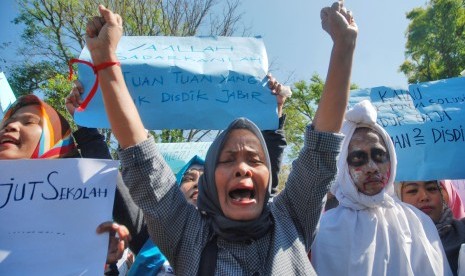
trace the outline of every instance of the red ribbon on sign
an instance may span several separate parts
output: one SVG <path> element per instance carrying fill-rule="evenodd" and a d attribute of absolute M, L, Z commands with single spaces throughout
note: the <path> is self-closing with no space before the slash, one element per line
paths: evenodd
<path fill-rule="evenodd" d="M 98 71 L 102 70 L 109 67 L 117 65 L 118 66 L 122 65 L 121 64 L 120 62 L 115 62 L 111 61 L 109 62 L 105 62 L 95 66 L 90 62 L 84 60 L 76 59 L 72 58 L 69 62 L 69 80 L 71 80 L 73 76 L 73 69 L 72 65 L 75 63 L 81 63 L 86 65 L 92 68 L 95 75 L 96 76 L 95 81 L 88 95 L 77 109 L 79 111 L 81 111 L 85 109 L 97 91 L 98 85 Z"/>

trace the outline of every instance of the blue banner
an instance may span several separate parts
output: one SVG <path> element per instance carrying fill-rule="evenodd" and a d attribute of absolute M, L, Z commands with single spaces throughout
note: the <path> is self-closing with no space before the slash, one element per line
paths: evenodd
<path fill-rule="evenodd" d="M 465 170 L 462 162 L 465 155 L 465 78 L 453 78 L 442 80 L 410 85 L 407 90 L 382 87 L 352 91 L 349 101 L 349 107 L 365 99 L 369 99 L 379 112 L 377 121 L 390 135 L 396 150 L 398 161 L 397 175 L 396 180 L 423 180 L 446 179 L 465 179 Z"/>
<path fill-rule="evenodd" d="M 241 116 L 247 117 L 253 121 L 262 129 L 276 129 L 278 124 L 276 100 L 267 86 L 268 61 L 263 41 L 259 38 L 221 37 L 123 37 L 118 46 L 117 55 L 122 67 L 126 83 L 146 128 L 151 129 L 224 129 L 234 119 Z M 74 113 L 77 124 L 90 127 L 110 128 L 105 112 L 100 90 L 95 94 L 84 111 Z M 79 63 L 79 79 L 83 84 L 87 96 L 95 80 L 95 76 L 91 68 Z M 89 51 L 85 48 L 80 55 L 80 59 L 90 61 Z"/>
<path fill-rule="evenodd" d="M 16 101 L 16 98 L 5 76 L 3 72 L 0 72 L 0 120 L 4 117 L 4 112 L 8 109 L 10 105 Z"/>
<path fill-rule="evenodd" d="M 174 173 L 177 174 L 182 167 L 196 155 L 204 159 L 211 144 L 211 142 L 187 142 L 185 143 L 157 143 L 157 148 L 164 158 Z"/>

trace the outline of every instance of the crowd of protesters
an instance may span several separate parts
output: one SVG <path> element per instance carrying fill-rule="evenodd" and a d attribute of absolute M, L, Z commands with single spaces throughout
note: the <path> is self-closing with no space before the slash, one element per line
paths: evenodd
<path fill-rule="evenodd" d="M 248 118 L 237 118 L 213 141 L 204 159 L 196 155 L 175 175 L 156 148 L 154 140 L 147 132 L 127 88 L 115 51 L 123 33 L 122 17 L 103 6 L 99 6 L 100 15 L 89 19 L 86 30 L 86 42 L 94 65 L 101 65 L 96 72 L 110 126 L 120 146 L 118 153 L 121 164 L 121 173 L 118 177 L 112 221 L 96 226 L 98 233 L 110 232 L 106 275 L 119 274 L 117 264 L 126 249 L 131 252 L 126 263 L 128 275 L 421 275 L 457 275 L 459 270 L 459 255 L 461 246 L 465 241 L 465 210 L 460 197 L 450 180 L 421 180 L 396 183 L 397 156 L 389 134 L 376 122 L 377 112 L 369 101 L 362 101 L 347 111 L 352 65 L 358 31 L 353 15 L 340 1 L 321 10 L 322 27 L 330 36 L 333 43 L 326 81 L 315 116 L 305 129 L 304 144 L 282 191 L 277 191 L 278 175 L 286 142 L 283 129 L 285 117 L 282 110 L 286 97 L 281 95 L 281 85 L 269 74 L 268 81 L 270 92 L 276 95 L 279 124 L 278 130 L 262 131 Z M 68 122 L 54 109 L 34 95 L 19 97 L 6 113 L 1 123 L 0 138 L 0 159 L 93 158 L 112 159 L 103 137 L 96 129 L 83 127 L 72 133 Z M 70 115 L 81 104 L 82 86 L 78 81 L 65 102 Z M 324 204 L 331 198 L 331 206 Z"/>

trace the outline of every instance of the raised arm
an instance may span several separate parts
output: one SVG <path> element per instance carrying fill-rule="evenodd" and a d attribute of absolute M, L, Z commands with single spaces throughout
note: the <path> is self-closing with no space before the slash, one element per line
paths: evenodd
<path fill-rule="evenodd" d="M 321 99 L 313 121 L 313 126 L 315 130 L 325 132 L 339 132 L 342 124 L 347 104 L 350 86 L 350 80 L 353 57 L 358 29 L 350 11 L 343 7 L 343 0 L 335 3 L 330 7 L 323 8 L 321 12 L 322 27 L 331 37 L 333 41 L 333 46 L 331 54 L 327 77 Z"/>
<path fill-rule="evenodd" d="M 112 130 L 122 149 L 118 152 L 121 162 L 123 178 L 135 203 L 142 209 L 147 228 L 151 238 L 176 269 L 190 257 L 183 248 L 191 248 L 207 242 L 208 236 L 208 226 L 196 209 L 185 200 L 182 193 L 176 184 L 176 178 L 157 149 L 153 139 L 147 139 L 147 135 L 140 117 L 126 86 L 121 68 L 116 65 L 117 59 L 115 52 L 118 43 L 122 35 L 122 20 L 120 16 L 100 5 L 99 10 L 101 17 L 95 17 L 87 24 L 86 37 L 87 44 L 94 64 L 98 69 L 99 84 L 102 91 L 105 108 Z M 196 235 L 194 239 L 184 240 L 185 235 Z M 178 273 L 183 274 L 181 268 Z M 192 264 L 196 265 L 193 260 Z"/>
<path fill-rule="evenodd" d="M 262 133 L 266 143 L 269 154 L 270 159 L 272 182 L 271 196 L 273 197 L 278 194 L 279 178 L 279 174 L 284 153 L 287 143 L 285 136 L 284 129 L 285 116 L 283 113 L 283 107 L 287 97 L 286 95 L 283 95 L 282 90 L 283 86 L 270 74 L 267 76 L 269 80 L 268 85 L 272 93 L 272 94 L 276 96 L 277 104 L 277 109 L 279 121 L 278 129 L 274 130 L 263 130 Z"/>
<path fill-rule="evenodd" d="M 125 84 L 121 68 L 115 65 L 104 68 L 98 71 L 100 88 L 101 88 L 105 105 L 105 109 L 108 116 L 111 127 L 116 138 L 123 149 L 139 143 L 147 139 L 147 134 L 137 110 Z M 109 62 L 117 62 L 116 51 L 117 45 L 123 33 L 122 20 L 120 16 L 107 9 L 103 5 L 99 5 L 99 11 L 102 17 L 95 17 L 87 24 L 86 33 L 86 42 L 95 66 L 103 65 Z"/>
<path fill-rule="evenodd" d="M 328 74 L 326 82 L 317 112 L 313 121 L 312 126 L 308 126 L 304 138 L 304 145 L 298 157 L 292 164 L 292 170 L 288 178 L 285 189 L 274 199 L 275 207 L 288 213 L 300 227 L 308 250 L 313 240 L 313 234 L 318 223 L 322 208 L 324 198 L 336 176 L 337 172 L 336 162 L 344 135 L 338 134 L 342 125 L 348 99 L 352 61 L 357 33 L 357 28 L 350 14 L 342 6 L 342 2 L 336 2 L 330 7 L 321 10 L 323 28 L 331 35 L 334 43 L 330 59 Z"/>

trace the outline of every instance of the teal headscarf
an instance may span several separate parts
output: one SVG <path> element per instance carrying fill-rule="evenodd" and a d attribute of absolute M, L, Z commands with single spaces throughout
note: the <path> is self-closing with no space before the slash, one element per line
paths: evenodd
<path fill-rule="evenodd" d="M 182 179 L 184 175 L 188 170 L 190 167 L 197 164 L 198 165 L 204 166 L 205 162 L 200 156 L 196 155 L 187 163 L 186 163 L 176 175 L 177 183 L 180 187 L 181 185 Z"/>

